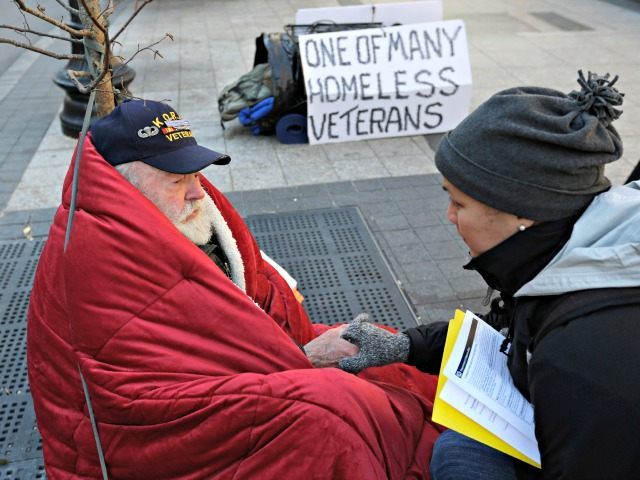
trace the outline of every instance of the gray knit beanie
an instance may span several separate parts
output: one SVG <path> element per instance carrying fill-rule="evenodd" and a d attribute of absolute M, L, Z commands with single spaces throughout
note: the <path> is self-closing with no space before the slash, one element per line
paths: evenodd
<path fill-rule="evenodd" d="M 611 122 L 619 117 L 622 112 L 614 107 L 621 105 L 623 94 L 612 87 L 619 77 L 609 80 L 609 75 L 601 76 L 590 73 L 586 79 L 580 70 L 578 81 L 582 90 L 564 94 L 554 90 L 535 87 L 522 87 L 505 90 L 494 95 L 473 112 L 441 141 L 435 156 L 436 166 L 445 178 L 467 195 L 493 208 L 537 221 L 551 221 L 571 216 L 586 206 L 596 194 L 609 188 L 610 182 L 604 175 L 604 165 L 618 159 L 622 154 L 622 142 Z"/>

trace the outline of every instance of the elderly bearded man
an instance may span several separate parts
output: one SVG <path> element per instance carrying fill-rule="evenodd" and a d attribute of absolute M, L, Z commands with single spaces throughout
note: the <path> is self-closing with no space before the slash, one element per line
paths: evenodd
<path fill-rule="evenodd" d="M 428 465 L 437 431 L 429 421 L 435 380 L 407 366 L 391 366 L 355 376 L 334 368 L 315 368 L 301 349 L 326 327 L 312 325 L 286 282 L 262 257 L 253 237 L 229 201 L 198 172 L 212 163 L 228 163 L 228 157 L 197 145 L 188 123 L 166 104 L 134 100 L 119 105 L 110 115 L 95 122 L 83 145 L 76 210 L 70 241 L 63 251 L 71 192 L 71 173 L 65 180 L 62 199 L 38 267 L 31 298 L 28 323 L 28 367 L 48 478 L 188 479 L 249 478 L 387 479 L 428 478 Z M 93 430 L 79 372 L 85 378 L 97 425 Z M 102 445 L 106 471 L 102 472 L 94 432 Z"/>

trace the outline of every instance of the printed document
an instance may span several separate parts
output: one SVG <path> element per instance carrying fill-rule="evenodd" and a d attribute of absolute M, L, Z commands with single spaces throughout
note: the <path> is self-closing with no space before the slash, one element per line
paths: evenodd
<path fill-rule="evenodd" d="M 450 339 L 453 330 L 450 325 L 445 352 L 434 412 L 434 420 L 444 425 L 539 467 L 540 463 L 540 456 L 535 436 L 533 409 L 531 405 L 517 389 L 514 385 L 507 366 L 507 357 L 499 350 L 505 338 L 478 317 L 467 311 L 463 318 L 457 314 L 458 329 L 454 337 Z M 438 402 L 444 402 L 467 417 L 466 425 L 472 426 L 472 431 L 461 431 L 460 426 L 451 424 L 442 412 L 450 410 L 438 408 Z M 510 448 L 501 447 L 502 442 L 506 443 Z M 494 436 L 501 441 L 496 443 Z"/>

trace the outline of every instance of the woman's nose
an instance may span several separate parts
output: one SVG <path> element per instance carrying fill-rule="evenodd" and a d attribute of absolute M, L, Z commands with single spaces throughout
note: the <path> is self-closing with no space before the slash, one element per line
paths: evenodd
<path fill-rule="evenodd" d="M 447 218 L 449 221 L 455 225 L 457 225 L 457 214 L 455 208 L 450 201 L 447 208 Z"/>

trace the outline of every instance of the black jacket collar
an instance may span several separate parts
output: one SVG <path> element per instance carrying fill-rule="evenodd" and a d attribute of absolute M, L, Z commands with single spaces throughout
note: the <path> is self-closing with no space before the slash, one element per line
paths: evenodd
<path fill-rule="evenodd" d="M 463 267 L 468 270 L 476 270 L 483 278 L 489 287 L 502 293 L 511 296 L 525 284 L 535 277 L 551 260 L 568 240 L 571 234 L 573 226 L 579 215 L 565 219 L 537 224 L 513 235 L 491 249 L 474 258 Z"/>

